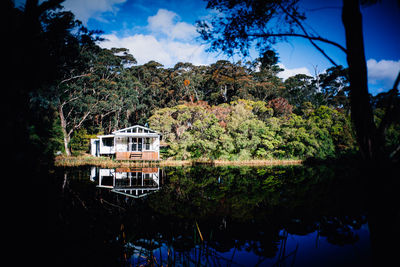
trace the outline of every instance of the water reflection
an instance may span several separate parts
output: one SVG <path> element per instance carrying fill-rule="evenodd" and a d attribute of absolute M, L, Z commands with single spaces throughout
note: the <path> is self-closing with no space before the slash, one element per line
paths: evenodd
<path fill-rule="evenodd" d="M 161 184 L 162 170 L 159 168 L 124 168 L 108 169 L 92 167 L 90 173 L 90 180 L 98 183 L 97 187 L 110 189 L 114 193 L 120 194 L 129 197 L 138 198 L 143 197 L 153 192 L 160 190 Z"/>
<path fill-rule="evenodd" d="M 160 177 L 162 177 L 162 171 L 158 168 L 121 168 L 111 169 L 92 167 L 90 174 L 90 180 L 98 183 L 97 187 L 102 188 L 108 188 L 112 192 L 123 195 L 128 197 L 137 198 L 143 197 L 153 192 L 160 190 L 161 186 L 161 182 Z"/>
<path fill-rule="evenodd" d="M 369 235 L 363 202 L 364 196 L 357 190 L 358 184 L 348 172 L 326 168 L 285 167 L 253 168 L 220 168 L 200 166 L 188 168 L 101 169 L 92 168 L 85 173 L 82 169 L 74 173 L 66 171 L 60 186 L 65 189 L 60 197 L 62 203 L 56 217 L 64 228 L 57 229 L 63 234 L 89 243 L 76 242 L 68 248 L 68 259 L 76 255 L 76 260 L 68 263 L 75 265 L 84 258 L 109 265 L 192 266 L 308 266 L 369 265 Z"/>

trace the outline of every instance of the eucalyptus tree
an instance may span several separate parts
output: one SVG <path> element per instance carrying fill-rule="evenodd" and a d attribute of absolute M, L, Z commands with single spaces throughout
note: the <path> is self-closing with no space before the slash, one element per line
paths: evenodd
<path fill-rule="evenodd" d="M 348 98 L 349 92 L 348 69 L 343 68 L 343 66 L 339 66 L 337 67 L 332 67 L 326 70 L 326 72 L 318 75 L 319 83 L 321 94 L 322 99 L 321 100 L 324 105 L 330 105 L 328 106 L 344 109 L 345 111 L 349 111 L 349 100 Z"/>
<path fill-rule="evenodd" d="M 46 154 L 53 156 L 47 148 L 51 142 L 52 128 L 54 124 L 58 97 L 58 93 L 61 89 L 59 85 L 82 75 L 87 67 L 86 58 L 84 52 L 93 49 L 99 32 L 87 30 L 80 22 L 76 20 L 71 12 L 61 10 L 61 0 L 51 0 L 47 1 L 27 0 L 25 4 L 21 9 L 15 8 L 13 4 L 8 1 L 6 13 L 10 16 L 9 21 L 11 21 L 10 33 L 5 35 L 10 39 L 7 43 L 9 54 L 13 56 L 12 60 L 6 57 L 6 62 L 10 63 L 9 67 L 10 73 L 6 72 L 6 76 L 13 81 L 12 86 L 9 91 L 11 100 L 7 105 L 9 111 L 12 115 L 12 136 L 17 139 L 10 143 L 21 145 L 21 149 L 15 149 L 19 153 L 29 155 L 30 159 L 39 158 Z M 35 138 L 35 142 L 29 139 Z"/>
<path fill-rule="evenodd" d="M 185 62 L 178 62 L 173 68 L 169 69 L 170 72 L 168 77 L 169 81 L 167 85 L 170 90 L 174 92 L 176 102 L 182 101 L 189 101 L 192 103 L 195 101 L 204 100 L 204 90 L 205 72 L 206 66 L 196 66 L 191 63 Z"/>
<path fill-rule="evenodd" d="M 282 92 L 284 88 L 282 81 L 282 79 L 277 76 L 279 72 L 284 70 L 277 65 L 278 61 L 278 57 L 276 53 L 271 50 L 265 51 L 262 57 L 258 58 L 251 63 L 249 68 L 251 71 L 250 73 L 254 82 L 254 84 L 251 89 L 250 93 L 253 97 L 255 99 L 263 101 L 268 101 L 278 97 L 282 96 Z"/>
<path fill-rule="evenodd" d="M 227 103 L 235 99 L 242 98 L 247 95 L 248 90 L 252 83 L 249 71 L 245 66 L 242 66 L 241 62 L 233 63 L 226 60 L 219 60 L 215 63 L 211 64 L 208 69 L 207 76 L 208 79 L 205 85 L 209 91 L 206 98 L 210 103 L 217 104 L 223 103 Z"/>
<path fill-rule="evenodd" d="M 124 65 L 129 64 L 133 64 L 137 61 L 128 53 L 126 49 L 102 49 L 96 46 L 92 49 L 82 48 L 89 65 L 82 73 L 61 81 L 54 92 L 59 115 L 64 136 L 64 144 L 67 155 L 70 155 L 69 144 L 72 134 L 81 127 L 93 116 L 100 116 L 101 124 L 107 117 L 109 120 L 108 127 L 108 131 L 116 130 L 120 125 L 122 113 L 127 111 L 125 103 L 130 103 L 136 95 L 129 92 L 129 85 L 126 78 L 122 78 L 126 70 Z"/>
<path fill-rule="evenodd" d="M 291 105 L 295 106 L 299 110 L 304 102 L 310 102 L 315 105 L 317 105 L 318 89 L 315 85 L 313 77 L 303 74 L 298 74 L 287 79 L 286 79 L 284 83 L 285 89 L 283 93 L 283 97 L 287 99 Z"/>
<path fill-rule="evenodd" d="M 163 66 L 162 64 L 155 61 L 150 61 L 142 65 L 134 66 L 129 69 L 130 75 L 132 75 L 135 79 L 133 90 L 138 94 L 138 101 L 136 105 L 136 110 L 132 119 L 134 123 L 139 123 L 144 124 L 149 116 L 151 111 L 156 108 L 167 106 L 171 96 L 166 85 L 168 72 Z"/>

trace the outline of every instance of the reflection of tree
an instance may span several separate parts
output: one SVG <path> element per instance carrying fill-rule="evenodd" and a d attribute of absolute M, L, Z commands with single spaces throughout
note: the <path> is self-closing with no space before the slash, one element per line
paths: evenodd
<path fill-rule="evenodd" d="M 329 218 L 323 217 L 320 223 L 321 229 L 319 233 L 322 236 L 326 236 L 329 243 L 337 245 L 353 244 L 357 242 L 360 238 L 354 233 L 353 229 L 359 229 L 361 225 L 366 223 L 366 217 L 355 217 L 351 218 L 347 217 L 333 217 Z"/>
<path fill-rule="evenodd" d="M 101 265 L 115 266 L 120 258 L 120 252 L 123 251 L 123 244 L 115 240 L 119 232 L 119 216 L 124 210 L 111 201 L 102 201 L 108 196 L 99 194 L 91 182 L 87 179 L 82 179 L 84 174 L 77 171 L 73 170 L 54 176 L 49 188 L 48 225 L 48 233 L 50 240 L 48 247 L 54 251 L 54 256 L 58 266 L 82 266 Z"/>
<path fill-rule="evenodd" d="M 365 223 L 365 219 L 337 216 L 327 217 L 320 212 L 328 209 L 335 209 L 335 206 L 329 206 L 332 196 L 329 188 L 337 186 L 331 179 L 335 174 L 332 170 L 324 168 L 317 169 L 297 168 L 266 168 L 262 170 L 239 168 L 201 168 L 171 169 L 167 171 L 169 181 L 160 194 L 153 195 L 149 200 L 149 204 L 152 210 L 159 214 L 163 214 L 160 224 L 163 224 L 162 236 L 169 235 L 170 240 L 161 241 L 171 245 L 181 252 L 188 251 L 196 247 L 194 236 L 188 239 L 183 237 L 193 236 L 195 230 L 193 221 L 197 218 L 200 220 L 201 230 L 209 247 L 220 253 L 242 250 L 252 251 L 256 256 L 272 258 L 277 255 L 283 239 L 279 232 L 283 229 L 289 234 L 306 235 L 318 230 L 320 236 L 326 236 L 328 241 L 333 244 L 352 244 L 356 242 L 358 237 L 353 232 L 361 223 Z M 344 197 L 341 201 L 345 205 L 349 199 Z M 283 254 L 279 252 L 282 258 L 287 258 Z M 186 221 L 182 226 L 182 220 Z"/>
<path fill-rule="evenodd" d="M 348 205 L 354 197 L 354 185 L 346 184 L 347 176 L 341 182 L 331 179 L 338 174 L 330 169 L 322 168 L 289 167 L 285 168 L 223 168 L 195 167 L 193 168 L 166 168 L 167 177 L 161 190 L 142 199 L 127 198 L 106 189 L 96 188 L 94 184 L 78 178 L 84 173 L 61 175 L 55 184 L 57 199 L 54 203 L 53 234 L 64 249 L 59 256 L 72 255 L 67 262 L 74 265 L 80 258 L 100 262 L 125 262 L 156 266 L 167 265 L 215 265 L 240 264 L 239 254 L 247 251 L 262 264 L 268 259 L 273 259 L 278 264 L 295 261 L 297 249 L 289 250 L 286 246 L 288 235 L 306 235 L 317 231 L 318 237 L 323 236 L 331 243 L 337 245 L 354 244 L 358 238 L 354 233 L 365 221 L 365 217 L 353 216 L 362 212 L 358 204 Z"/>

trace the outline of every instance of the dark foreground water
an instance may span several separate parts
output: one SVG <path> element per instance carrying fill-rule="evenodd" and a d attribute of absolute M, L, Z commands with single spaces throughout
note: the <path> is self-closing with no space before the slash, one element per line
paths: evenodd
<path fill-rule="evenodd" d="M 371 266 L 371 248 L 369 226 L 367 220 L 366 195 L 352 172 L 324 167 L 213 167 L 200 166 L 180 168 L 148 168 L 114 169 L 88 168 L 58 170 L 50 188 L 51 194 L 49 229 L 57 247 L 57 261 L 54 266 L 207 266 Z"/>

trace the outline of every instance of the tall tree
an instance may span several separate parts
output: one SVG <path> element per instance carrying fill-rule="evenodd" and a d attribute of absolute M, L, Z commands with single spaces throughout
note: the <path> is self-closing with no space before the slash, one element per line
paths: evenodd
<path fill-rule="evenodd" d="M 47 166 L 52 160 L 52 153 L 47 149 L 51 136 L 49 129 L 53 123 L 54 117 L 54 110 L 48 107 L 40 106 L 34 109 L 30 100 L 32 94 L 36 93 L 39 89 L 51 85 L 58 76 L 56 56 L 51 45 L 54 36 L 46 34 L 47 30 L 43 23 L 60 6 L 61 0 L 52 0 L 41 2 L 33 0 L 27 0 L 24 8 L 16 8 L 12 0 L 1 1 L 2 19 L 6 19 L 1 34 L 8 37 L 3 51 L 7 51 L 4 55 L 3 62 L 7 65 L 2 74 L 10 81 L 3 99 L 6 118 L 6 129 L 9 129 L 11 140 L 7 143 L 11 152 L 11 160 L 19 165 L 22 161 L 27 164 L 29 169 L 37 170 L 42 166 Z M 34 143 L 31 139 L 33 135 L 37 137 Z"/>
<path fill-rule="evenodd" d="M 272 50 L 268 50 L 264 52 L 260 58 L 258 58 L 252 62 L 250 67 L 252 78 L 255 83 L 251 90 L 251 94 L 255 99 L 265 101 L 273 99 L 278 97 L 282 95 L 282 90 L 284 87 L 280 78 L 276 75 L 283 70 L 277 65 L 278 61 L 278 55 Z"/>
<path fill-rule="evenodd" d="M 109 132 L 117 129 L 122 124 L 121 120 L 127 118 L 122 114 L 129 110 L 128 105 L 137 98 L 137 94 L 130 92 L 129 83 L 127 88 L 126 82 L 130 80 L 120 78 L 125 72 L 124 64 L 134 64 L 136 61 L 131 55 L 127 54 L 127 50 L 123 49 L 99 49 L 98 47 L 88 55 L 91 59 L 88 68 L 84 69 L 82 74 L 71 77 L 61 81 L 53 92 L 54 96 L 52 97 L 57 107 L 64 136 L 64 145 L 67 155 L 70 155 L 69 144 L 71 137 L 76 130 L 80 129 L 87 120 L 95 115 L 99 115 L 103 118 L 108 115 L 112 116 L 114 122 L 109 124 Z M 81 48 L 85 51 L 85 46 Z"/>
<path fill-rule="evenodd" d="M 341 66 L 328 68 L 325 73 L 319 74 L 317 78 L 318 80 L 318 86 L 322 95 L 320 100 L 323 105 L 330 105 L 328 106 L 344 109 L 345 111 L 349 111 L 349 102 L 348 98 L 349 90 L 348 73 L 348 69 L 345 69 Z"/>
<path fill-rule="evenodd" d="M 289 100 L 290 104 L 294 106 L 299 109 L 304 102 L 311 102 L 312 104 L 316 104 L 317 89 L 313 81 L 313 77 L 303 74 L 297 74 L 297 75 L 290 77 L 284 81 L 285 89 L 283 96 Z"/>

